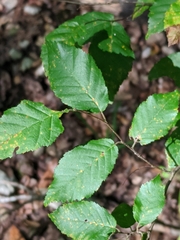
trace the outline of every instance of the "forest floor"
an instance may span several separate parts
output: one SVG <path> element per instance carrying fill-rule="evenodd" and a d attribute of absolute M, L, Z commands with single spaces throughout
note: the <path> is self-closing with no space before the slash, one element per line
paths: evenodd
<path fill-rule="evenodd" d="M 112 1 L 79 1 L 83 3 L 87 2 L 92 5 L 66 3 L 62 1 L 54 0 L 50 1 L 46 0 L 2 0 L 0 6 L 0 117 L 5 110 L 18 104 L 23 98 L 44 103 L 48 107 L 55 110 L 61 110 L 65 108 L 60 100 L 55 97 L 49 86 L 48 80 L 44 75 L 40 57 L 41 47 L 47 34 L 63 22 L 76 16 L 93 10 L 112 12 L 117 18 L 122 17 L 121 23 L 131 37 L 131 46 L 135 53 L 135 59 L 132 70 L 129 74 L 128 78 L 124 81 L 116 95 L 114 103 L 108 107 L 105 113 L 109 123 L 125 142 L 129 142 L 128 132 L 134 112 L 140 103 L 153 93 L 164 93 L 175 89 L 173 82 L 167 78 L 160 78 L 152 82 L 148 81 L 148 72 L 157 61 L 164 56 L 179 51 L 179 46 L 167 48 L 167 41 L 164 33 L 156 34 L 145 41 L 145 35 L 147 31 L 147 20 L 145 16 L 135 21 L 130 20 L 132 4 L 119 4 L 93 5 L 93 3 L 106 3 Z M 44 195 L 53 177 L 53 172 L 63 154 L 78 145 L 85 144 L 88 140 L 103 137 L 113 137 L 105 126 L 90 115 L 70 113 L 63 116 L 62 121 L 66 131 L 58 137 L 55 143 L 48 147 L 43 147 L 35 151 L 20 155 L 16 155 L 11 158 L 0 162 L 0 240 L 52 240 L 57 239 L 62 240 L 69 239 L 58 231 L 46 214 L 54 209 L 53 205 L 47 208 L 43 206 Z M 140 186 L 157 175 L 159 170 L 150 168 L 126 149 L 122 147 L 115 168 L 94 196 L 95 201 L 106 208 L 111 212 L 120 203 L 125 202 L 132 205 Z M 151 240 L 176 240 L 180 235 L 180 216 L 178 207 L 180 204 L 178 200 L 180 184 L 180 179 L 177 175 L 169 187 L 166 205 L 153 229 Z M 164 139 L 145 147 L 137 146 L 136 150 L 145 158 L 154 165 L 166 166 L 166 160 L 164 149 Z M 110 239 L 130 239 L 139 240 L 140 236 L 135 234 L 128 237 L 122 234 L 116 234 Z"/>

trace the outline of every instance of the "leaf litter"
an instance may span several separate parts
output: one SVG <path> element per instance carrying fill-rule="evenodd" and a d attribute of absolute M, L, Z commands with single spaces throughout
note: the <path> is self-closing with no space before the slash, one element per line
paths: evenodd
<path fill-rule="evenodd" d="M 50 2 L 43 0 L 34 1 L 30 0 L 26 4 L 21 4 L 18 0 L 7 15 L 8 7 L 4 3 L 9 1 L 3 1 L 2 15 L 0 19 L 0 25 L 4 25 L 0 32 L 3 43 L 0 47 L 1 56 L 0 61 L 3 77 L 0 81 L 0 116 L 6 109 L 17 105 L 21 100 L 26 99 L 43 102 L 47 107 L 55 110 L 64 108 L 63 104 L 55 97 L 49 87 L 49 83 L 42 72 L 37 70 L 41 68 L 40 53 L 40 47 L 46 34 L 51 31 L 61 23 L 74 16 L 89 10 L 87 6 L 61 3 L 54 0 Z M 9 181 L 19 184 L 15 187 L 15 192 L 9 196 L 37 196 L 28 203 L 24 199 L 19 199 L 14 202 L 0 203 L 0 213 L 4 220 L 0 225 L 0 234 L 3 240 L 30 239 L 34 240 L 43 239 L 49 240 L 61 238 L 63 240 L 68 239 L 56 229 L 47 216 L 48 209 L 43 208 L 43 197 L 49 184 L 52 180 L 54 169 L 62 155 L 67 151 L 94 138 L 108 136 L 109 132 L 107 128 L 95 119 L 84 114 L 80 116 L 70 113 L 63 116 L 62 120 L 66 131 L 56 141 L 51 148 L 42 148 L 33 152 L 15 156 L 0 163 L 0 170 L 7 174 Z M 138 105 L 154 92 L 162 93 L 174 90 L 174 83 L 166 77 L 150 83 L 147 78 L 147 73 L 160 58 L 169 54 L 165 49 L 166 41 L 164 35 L 151 37 L 147 42 L 144 40 L 147 29 L 146 21 L 141 17 L 140 20 L 134 22 L 124 21 L 124 25 L 131 38 L 132 47 L 136 54 L 136 60 L 127 80 L 124 81 L 117 94 L 115 103 L 105 111 L 106 117 L 116 131 L 122 136 L 123 140 L 130 141 L 127 137 L 133 115 Z M 157 170 L 148 168 L 125 149 L 121 149 L 115 168 L 94 196 L 97 203 L 111 211 L 122 201 L 132 205 L 137 192 L 141 184 L 148 181 L 158 174 Z M 167 205 L 159 219 L 173 226 L 178 226 L 177 205 L 177 195 L 180 184 L 178 178 L 172 182 L 167 200 Z M 139 153 L 154 164 L 159 165 L 165 165 L 165 155 L 163 151 L 163 139 L 159 144 L 138 148 Z M 175 240 L 179 233 L 177 229 L 165 227 L 159 223 L 154 228 L 152 239 Z M 128 5 L 117 4 L 116 8 L 112 5 L 111 9 L 118 16 L 120 11 L 127 12 Z M 22 63 L 25 58 L 31 59 L 32 63 L 22 72 Z M 13 48 L 19 52 L 20 59 L 12 59 L 10 52 Z M 27 5 L 42 10 L 32 15 L 27 10 Z M 105 10 L 102 5 L 92 6 L 96 10 Z M 172 45 L 168 51 L 176 51 L 178 47 Z M 111 239 L 121 239 L 122 236 L 118 234 Z M 136 235 L 131 239 L 139 239 Z M 26 40 L 29 44 L 22 44 Z M 143 50 L 146 57 L 142 55 Z M 172 229 L 175 235 L 172 236 Z"/>

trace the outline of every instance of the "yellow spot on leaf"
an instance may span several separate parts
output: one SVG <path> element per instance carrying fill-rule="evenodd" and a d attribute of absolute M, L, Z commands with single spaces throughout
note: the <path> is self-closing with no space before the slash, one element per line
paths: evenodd
<path fill-rule="evenodd" d="M 103 157 L 104 157 L 104 152 L 101 152 L 100 156 Z"/>

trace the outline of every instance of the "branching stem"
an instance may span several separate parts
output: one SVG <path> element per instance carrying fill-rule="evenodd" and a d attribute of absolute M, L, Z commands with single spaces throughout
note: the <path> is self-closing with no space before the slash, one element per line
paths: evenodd
<path fill-rule="evenodd" d="M 104 117 L 103 119 L 105 119 L 105 123 L 109 128 L 115 135 L 120 141 L 120 145 L 121 144 L 125 146 L 137 156 L 137 157 L 145 162 L 153 168 L 159 168 L 155 166 L 150 163 L 144 158 L 140 155 L 134 150 L 134 145 L 133 143 L 133 147 L 132 147 L 125 143 L 122 139 L 114 130 L 108 123 L 105 117 L 103 113 L 101 113 Z"/>
<path fill-rule="evenodd" d="M 113 133 L 117 138 L 119 140 L 116 144 L 116 145 L 121 144 L 128 148 L 130 151 L 140 159 L 146 163 L 152 168 L 156 168 L 161 170 L 162 172 L 162 169 L 157 166 L 155 166 L 152 164 L 147 161 L 149 160 L 147 160 L 134 150 L 134 143 L 132 147 L 130 146 L 122 140 L 122 139 L 114 130 L 109 124 L 106 119 L 106 118 L 103 113 L 102 111 L 101 113 L 102 119 L 96 116 L 92 115 L 92 114 L 85 111 L 78 111 L 92 116 L 92 117 L 97 119 L 107 125 L 107 126 Z"/>

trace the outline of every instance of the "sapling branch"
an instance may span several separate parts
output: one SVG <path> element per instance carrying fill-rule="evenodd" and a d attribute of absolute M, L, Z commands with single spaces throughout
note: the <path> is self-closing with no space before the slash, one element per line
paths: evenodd
<path fill-rule="evenodd" d="M 125 143 L 123 142 L 122 144 L 126 146 L 129 150 L 133 152 L 134 154 L 135 155 L 140 159 L 145 162 L 153 168 L 156 168 L 162 170 L 157 166 L 155 166 L 152 164 L 138 153 L 131 147 Z"/>
<path fill-rule="evenodd" d="M 133 146 L 132 144 L 132 148 L 133 150 L 135 146 L 138 141 L 138 139 L 134 139 Z"/>
<path fill-rule="evenodd" d="M 100 121 L 106 124 L 107 123 L 106 118 L 105 120 L 103 116 L 102 118 L 104 119 L 102 119 L 96 116 L 91 113 L 90 112 L 77 110 L 76 109 L 73 111 L 76 111 L 80 113 L 84 113 L 93 117 L 94 118 L 95 118 Z M 102 112 L 101 115 L 102 117 Z"/>
<path fill-rule="evenodd" d="M 105 123 L 109 128 L 115 135 L 120 141 L 119 143 L 123 145 L 128 148 L 128 149 L 134 153 L 134 155 L 138 156 L 137 157 L 145 162 L 153 168 L 158 168 L 159 170 L 159 167 L 157 167 L 148 162 L 148 161 L 139 154 L 132 148 L 134 147 L 131 147 L 123 141 L 121 137 L 117 134 L 107 122 L 107 120 Z"/>
<path fill-rule="evenodd" d="M 136 4 L 137 2 L 138 1 L 119 0 L 121 1 L 117 0 L 107 1 L 103 3 L 102 2 L 96 3 L 87 2 L 83 2 L 75 0 L 72 1 L 68 0 L 62 0 L 59 2 L 72 3 L 70 4 L 85 5 L 110 5 L 120 3 L 132 4 Z M 146 2 L 146 3 L 141 2 L 137 4 L 144 6 L 145 5 L 150 5 L 153 3 L 149 2 L 150 3 Z"/>
<path fill-rule="evenodd" d="M 162 169 L 158 167 L 153 165 L 154 164 L 149 163 L 149 161 L 144 158 L 131 147 L 123 141 L 121 137 L 117 134 L 107 121 L 105 116 L 101 111 L 101 115 L 103 119 L 100 119 L 100 118 L 93 115 L 92 114 L 85 111 L 78 111 L 81 112 L 85 112 L 83 113 L 88 114 L 92 116 L 92 117 L 97 119 L 101 121 L 105 124 L 107 125 L 107 126 L 113 133 L 117 138 L 120 141 L 116 143 L 119 144 L 121 144 L 128 148 L 130 151 L 134 153 L 134 155 L 135 155 L 140 159 L 149 165 L 150 165 L 151 168 L 156 168 L 162 170 Z"/>
<path fill-rule="evenodd" d="M 29 189 L 25 186 L 16 182 L 13 182 L 4 180 L 0 180 L 0 184 L 5 185 L 10 185 L 16 187 L 20 189 L 22 189 L 28 192 L 29 193 L 31 193 L 30 189 Z"/>
<path fill-rule="evenodd" d="M 151 224 L 151 225 L 148 232 L 149 232 L 148 237 L 148 239 L 146 240 L 150 239 L 150 236 L 153 230 L 154 224 L 155 226 L 155 222 L 154 220 Z"/>
<path fill-rule="evenodd" d="M 38 195 L 13 195 L 15 196 L 3 197 L 1 195 L 0 202 L 1 203 L 6 203 L 20 201 L 30 201 L 39 200 L 43 200 L 44 198 L 44 196 Z"/>
<path fill-rule="evenodd" d="M 84 2 L 79 1 L 75 0 L 76 1 L 72 0 L 74 1 L 66 0 L 61 0 L 61 2 L 69 3 L 73 4 L 82 5 L 108 5 L 115 4 L 119 3 L 119 0 L 105 1 L 107 2 L 102 3 L 98 3 Z M 126 2 L 130 3 L 129 2 L 125 0 L 121 0 Z"/>
<path fill-rule="evenodd" d="M 139 167 L 131 172 L 129 176 L 130 176 L 141 169 L 147 168 L 151 168 L 151 166 L 141 166 L 143 167 Z"/>
<path fill-rule="evenodd" d="M 0 147 L 4 159 L 9 156 L 15 148 L 20 146 L 21 154 L 28 150 L 33 150 L 40 146 L 49 146 L 64 130 L 60 119 L 62 114 L 70 112 L 83 113 L 87 114 L 105 124 L 113 135 L 113 139 L 106 138 L 91 141 L 84 146 L 78 147 L 63 156 L 55 174 L 55 179 L 48 189 L 44 202 L 45 206 L 54 201 L 65 203 L 55 212 L 49 215 L 59 219 L 59 213 L 62 221 L 66 213 L 71 214 L 67 218 L 70 225 L 62 229 L 58 224 L 58 220 L 54 222 L 62 232 L 76 239 L 92 239 L 93 233 L 97 234 L 96 230 L 93 226 L 89 226 L 91 230 L 87 234 L 82 237 L 81 233 L 86 234 L 87 227 L 81 223 L 89 224 L 89 220 L 96 223 L 96 217 L 94 217 L 96 211 L 89 215 L 89 208 L 98 210 L 102 221 L 98 236 L 101 240 L 101 230 L 106 229 L 107 225 L 111 224 L 107 229 L 107 238 L 116 231 L 130 238 L 132 234 L 140 234 L 143 239 L 149 239 L 156 219 L 161 212 L 163 208 L 168 189 L 176 173 L 180 170 L 180 166 L 173 169 L 164 187 L 159 175 L 143 186 L 138 193 L 133 206 L 130 211 L 133 221 L 130 221 L 128 234 L 122 232 L 116 226 L 117 221 L 114 215 L 111 215 L 95 203 L 86 201 L 98 188 L 112 170 L 117 159 L 120 146 L 125 147 L 131 151 L 133 155 L 145 163 L 145 167 L 158 169 L 162 172 L 167 170 L 153 165 L 136 151 L 135 147 L 139 140 L 138 134 L 141 130 L 140 122 L 145 125 L 141 144 L 147 144 L 158 139 L 166 134 L 172 124 L 172 116 L 176 117 L 179 101 L 178 103 L 179 96 L 177 91 L 163 95 L 159 94 L 154 95 L 146 101 L 137 112 L 137 117 L 133 122 L 136 131 L 130 130 L 129 135 L 134 141 L 126 142 L 117 132 L 115 127 L 107 121 L 106 117 L 102 111 L 108 106 L 108 92 L 113 94 L 114 90 L 109 85 L 106 92 L 106 84 L 100 75 L 99 69 L 103 72 L 103 68 L 98 69 L 98 60 L 93 52 L 96 45 L 96 36 L 98 41 L 99 33 L 105 28 L 101 26 L 108 26 L 106 30 L 110 32 L 111 27 L 116 25 L 111 23 L 126 19 L 133 16 L 111 20 L 102 19 L 104 15 L 96 12 L 92 16 L 90 12 L 85 17 L 78 16 L 75 22 L 71 21 L 59 28 L 60 33 L 68 32 L 66 37 L 58 39 L 62 44 L 49 40 L 57 37 L 52 34 L 50 38 L 42 48 L 42 58 L 45 69 L 56 94 L 64 103 L 73 108 L 84 109 L 91 109 L 92 113 L 87 111 L 82 111 L 74 109 L 66 109 L 62 111 L 54 111 L 48 109 L 40 103 L 33 103 L 30 101 L 23 101 L 21 105 L 6 112 L 0 123 L 0 132 L 4 134 L 0 139 L 3 143 Z M 112 37 L 112 41 L 107 41 L 108 48 L 102 44 L 102 49 L 104 52 L 122 54 L 123 58 L 134 56 L 129 45 L 130 38 L 124 34 L 124 28 L 122 34 L 119 34 L 120 29 L 116 32 L 123 38 L 119 41 L 115 33 Z M 133 15 L 135 17 L 141 15 L 143 11 L 142 7 L 147 5 L 146 10 L 153 2 L 122 0 L 105 0 L 99 3 L 97 2 L 93 4 L 92 1 L 63 0 L 60 2 L 82 5 L 109 5 L 115 3 L 137 3 Z M 0 203 L 13 202 L 21 200 L 28 202 L 36 200 L 42 200 L 43 194 L 34 193 L 20 185 L 0 181 L 4 184 L 11 184 L 16 187 L 21 188 L 30 194 L 23 194 L 18 196 L 2 197 Z M 86 41 L 93 38 L 95 44 L 91 43 L 92 56 L 88 56 L 82 51 L 77 50 L 76 42 L 79 48 L 84 40 L 78 38 L 81 34 L 79 30 L 83 30 L 85 35 L 89 31 Z M 26 136 L 31 130 L 31 126 L 36 126 L 35 130 L 41 133 L 37 136 L 30 133 L 30 141 L 26 141 Z M 9 126 L 10 131 L 7 134 L 2 124 L 6 125 L 8 117 L 13 119 Z M 76 210 L 79 215 L 81 220 L 79 225 L 74 224 L 74 218 L 76 218 Z M 88 91 L 84 91 L 87 85 L 84 76 L 90 76 L 89 79 Z M 76 84 L 72 85 L 72 76 L 77 72 Z M 129 68 L 124 67 L 127 75 L 132 65 L 128 58 L 126 62 L 130 62 Z M 82 161 L 87 157 L 84 167 L 81 166 L 82 162 L 78 157 L 82 154 Z M 15 123 L 18 127 L 18 133 L 11 131 Z M 81 94 L 81 98 L 78 99 L 80 93 L 76 91 L 79 86 L 82 86 Z M 143 227 L 147 225 L 150 224 L 149 229 L 144 234 Z M 97 23 L 95 28 L 86 25 L 93 22 Z M 75 181 L 77 185 L 64 187 L 64 184 L 71 185 L 70 183 Z M 66 68 L 59 69 L 63 60 L 65 63 Z M 20 113 L 15 120 L 13 118 L 15 113 Z M 112 15 L 107 15 L 107 19 L 114 19 Z M 66 170 L 70 170 L 65 179 L 64 178 Z M 72 158 L 76 164 L 71 169 L 72 163 Z M 82 76 L 78 72 L 84 68 Z M 27 126 L 23 123 L 28 117 Z M 68 63 L 73 58 L 73 65 Z M 86 216 L 80 214 L 88 211 Z M 127 42 L 128 44 L 127 48 L 123 45 Z M 114 74 L 114 67 L 110 70 Z M 42 123 L 41 115 L 45 121 Z M 147 122 L 141 121 L 143 117 Z M 149 122 L 153 124 L 148 128 Z M 60 54 L 55 54 L 57 49 Z M 91 62 L 91 57 L 96 59 Z M 93 114 L 99 112 L 99 116 Z M 23 128 L 19 132 L 19 126 Z M 109 233 L 109 227 L 113 230 Z M 83 24 L 82 29 L 78 27 Z M 98 87 L 96 93 L 96 82 Z M 22 127 L 19 120 L 23 122 Z M 70 65 L 70 72 L 67 66 Z M 93 131 L 92 127 L 86 124 Z M 48 127 L 51 125 L 54 130 Z M 56 184 L 59 181 L 62 185 Z M 153 113 L 154 118 L 150 117 Z M 68 82 L 64 81 L 65 77 Z M 79 232 L 80 226 L 82 231 Z M 76 37 L 72 37 L 73 33 Z M 78 64 L 74 64 L 75 60 Z M 62 84 L 62 88 L 58 88 Z M 114 116 L 118 115 L 114 112 Z M 67 211 L 68 207 L 71 211 Z M 97 103 L 93 100 L 96 99 Z"/>
<path fill-rule="evenodd" d="M 107 123 L 107 121 L 105 115 L 104 116 L 103 112 L 100 112 L 101 115 L 105 123 Z"/>

